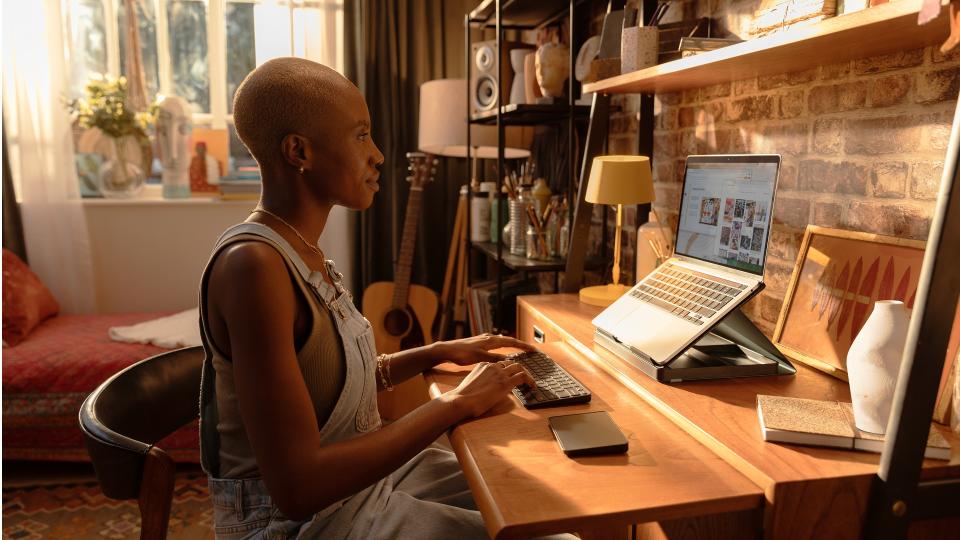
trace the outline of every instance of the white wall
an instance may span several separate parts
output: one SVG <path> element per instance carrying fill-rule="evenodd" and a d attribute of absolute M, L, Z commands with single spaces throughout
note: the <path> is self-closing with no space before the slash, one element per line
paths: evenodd
<path fill-rule="evenodd" d="M 255 205 L 255 201 L 224 201 L 208 198 L 164 200 L 155 193 L 142 198 L 126 200 L 89 199 L 84 201 L 94 266 L 97 307 L 99 313 L 182 310 L 196 306 L 200 276 L 216 240 L 226 228 L 245 219 Z M 350 211 L 337 207 L 331 214 L 320 244 L 327 257 L 335 260 L 339 271 L 344 274 L 347 287 L 352 290 L 353 261 L 356 233 Z"/>

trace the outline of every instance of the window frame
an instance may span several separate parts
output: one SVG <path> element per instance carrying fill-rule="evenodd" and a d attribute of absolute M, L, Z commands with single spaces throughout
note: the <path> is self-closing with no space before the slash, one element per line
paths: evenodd
<path fill-rule="evenodd" d="M 228 0 L 185 0 L 202 3 L 206 9 L 206 32 L 209 85 L 210 112 L 196 112 L 191 115 L 195 125 L 209 126 L 213 129 L 227 129 L 228 124 L 233 124 L 233 116 L 227 112 L 226 17 L 226 8 Z M 170 31 L 167 10 L 167 0 L 145 0 L 153 5 L 156 21 L 156 38 L 158 81 L 158 95 L 174 95 L 173 72 L 169 51 L 170 39 Z M 100 0 L 103 8 L 108 73 L 113 76 L 121 76 L 122 59 L 120 45 L 119 13 L 123 7 L 122 0 Z M 243 3 L 256 4 L 258 0 L 229 0 L 230 3 Z"/>

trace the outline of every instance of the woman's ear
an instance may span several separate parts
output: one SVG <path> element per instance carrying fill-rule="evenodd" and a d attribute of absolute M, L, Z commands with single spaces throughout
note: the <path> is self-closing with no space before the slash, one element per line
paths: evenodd
<path fill-rule="evenodd" d="M 283 138 L 281 145 L 282 154 L 285 162 L 298 171 L 302 167 L 306 170 L 310 170 L 312 163 L 312 155 L 308 141 L 304 136 L 297 134 L 289 134 Z"/>

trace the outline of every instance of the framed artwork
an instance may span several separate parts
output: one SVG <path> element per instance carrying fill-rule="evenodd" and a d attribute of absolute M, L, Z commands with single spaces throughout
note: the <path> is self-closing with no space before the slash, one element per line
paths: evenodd
<path fill-rule="evenodd" d="M 865 322 L 877 300 L 902 300 L 910 311 L 913 307 L 923 259 L 925 242 L 872 234 L 811 226 L 806 230 L 773 336 L 773 342 L 789 358 L 846 380 L 846 356 L 852 342 Z"/>
<path fill-rule="evenodd" d="M 214 129 L 198 127 L 194 127 L 190 144 L 191 157 L 189 170 L 191 189 L 192 194 L 205 195 L 219 191 L 219 180 L 225 174 L 228 163 L 228 134 L 226 129 Z"/>

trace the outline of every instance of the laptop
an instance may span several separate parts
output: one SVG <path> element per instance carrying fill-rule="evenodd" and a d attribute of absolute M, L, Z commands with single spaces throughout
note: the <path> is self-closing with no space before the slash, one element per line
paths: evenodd
<path fill-rule="evenodd" d="M 750 331 L 752 341 L 760 343 L 761 354 L 739 346 L 734 342 L 710 333 L 723 320 L 735 312 L 738 324 L 753 326 L 737 309 L 763 288 L 763 274 L 780 163 L 780 155 L 696 155 L 687 157 L 674 255 L 593 319 L 597 342 L 618 353 L 628 352 L 631 360 L 641 359 L 648 367 L 661 368 L 683 359 L 682 366 L 699 370 L 696 378 L 713 378 L 778 373 L 778 364 L 786 359 L 757 331 Z"/>

